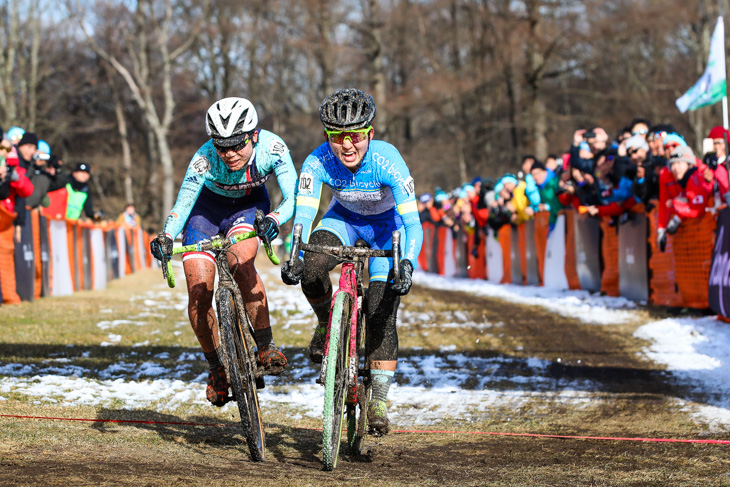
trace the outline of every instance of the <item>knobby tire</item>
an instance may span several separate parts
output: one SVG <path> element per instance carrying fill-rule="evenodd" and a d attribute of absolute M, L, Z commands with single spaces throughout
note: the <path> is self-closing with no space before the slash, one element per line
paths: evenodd
<path fill-rule="evenodd" d="M 253 461 L 265 461 L 265 433 L 257 393 L 255 370 L 255 356 L 253 352 L 253 340 L 248 332 L 249 328 L 248 318 L 243 309 L 240 314 L 235 304 L 234 295 L 228 290 L 224 290 L 220 293 L 219 306 L 219 331 L 221 342 L 224 346 L 224 363 L 228 373 L 228 379 L 236 399 L 246 440 Z"/>
<path fill-rule="evenodd" d="M 323 418 L 323 458 L 324 470 L 331 471 L 336 467 L 341 442 L 343 410 L 346 396 L 347 369 L 349 353 L 350 305 L 350 296 L 344 293 L 339 293 L 335 299 L 331 316 L 330 337 L 326 370 Z"/>

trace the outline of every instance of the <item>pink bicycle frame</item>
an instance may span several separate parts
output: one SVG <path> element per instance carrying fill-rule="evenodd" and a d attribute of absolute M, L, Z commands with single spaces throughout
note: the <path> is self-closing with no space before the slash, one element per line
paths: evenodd
<path fill-rule="evenodd" d="M 344 262 L 342 268 L 338 290 L 334 293 L 331 304 L 330 319 L 327 330 L 320 377 L 321 383 L 324 383 L 324 379 L 329 353 L 330 334 L 331 328 L 332 312 L 337 294 L 344 293 L 350 295 L 352 306 L 350 310 L 350 338 L 349 342 L 350 354 L 350 363 L 348 364 L 347 385 L 348 393 L 346 403 L 357 403 L 357 382 L 359 363 L 359 358 L 357 355 L 357 317 L 360 310 L 361 304 L 357 291 L 357 278 L 355 264 L 351 262 Z"/>

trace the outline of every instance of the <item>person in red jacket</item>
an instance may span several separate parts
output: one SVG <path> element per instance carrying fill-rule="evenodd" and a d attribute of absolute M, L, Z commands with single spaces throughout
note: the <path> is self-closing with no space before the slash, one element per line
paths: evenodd
<path fill-rule="evenodd" d="M 16 197 L 23 198 L 28 197 L 33 191 L 33 184 L 26 176 L 26 170 L 18 165 L 19 161 L 18 157 L 12 151 L 9 140 L 0 140 L 0 203 L 9 213 L 14 213 Z"/>
<path fill-rule="evenodd" d="M 691 148 L 687 146 L 680 146 L 672 149 L 667 163 L 668 167 L 661 170 L 659 177 L 659 196 L 657 241 L 661 251 L 666 247 L 666 234 L 674 234 L 678 229 L 682 221 L 689 218 L 698 218 L 704 215 L 714 187 L 714 177 L 711 171 L 706 171 L 708 166 L 697 160 Z"/>
<path fill-rule="evenodd" d="M 718 192 L 722 202 L 722 199 L 729 190 L 727 166 L 728 168 L 727 154 L 725 142 L 726 138 L 730 138 L 728 130 L 719 125 L 711 129 L 707 137 L 713 140 L 714 158 L 716 161 L 714 173 Z M 713 170 L 709 168 L 707 170 Z"/>

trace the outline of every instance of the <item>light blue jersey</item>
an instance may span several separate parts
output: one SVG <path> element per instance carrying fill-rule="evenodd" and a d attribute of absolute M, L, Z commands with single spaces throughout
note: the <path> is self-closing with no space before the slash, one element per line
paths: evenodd
<path fill-rule="evenodd" d="M 389 239 L 388 230 L 402 227 L 401 232 L 406 234 L 402 237 L 403 258 L 410 260 L 415 269 L 423 240 L 423 232 L 416 203 L 414 182 L 404 161 L 397 149 L 384 141 L 372 140 L 360 166 L 354 174 L 340 162 L 326 141 L 309 155 L 304 162 L 299 179 L 295 222 L 303 225 L 302 241 L 307 242 L 312 231 L 312 224 L 318 210 L 323 185 L 329 186 L 333 193 L 333 203 L 317 229 L 326 229 L 338 235 L 345 245 L 351 245 L 345 231 L 337 227 L 337 220 L 346 221 L 349 225 L 358 227 L 359 236 L 378 248 L 390 248 L 384 239 Z M 349 213 L 353 218 L 342 217 Z"/>
<path fill-rule="evenodd" d="M 288 148 L 281 138 L 271 132 L 258 130 L 258 140 L 248 165 L 237 171 L 231 171 L 219 156 L 210 140 L 199 149 L 192 158 L 179 191 L 176 202 L 165 222 L 164 231 L 174 239 L 182 230 L 194 206 L 204 187 L 217 195 L 235 199 L 244 198 L 264 185 L 272 173 L 276 176 L 283 198 L 278 208 L 269 214 L 277 220 L 280 225 L 288 221 L 293 215 L 297 176 Z"/>

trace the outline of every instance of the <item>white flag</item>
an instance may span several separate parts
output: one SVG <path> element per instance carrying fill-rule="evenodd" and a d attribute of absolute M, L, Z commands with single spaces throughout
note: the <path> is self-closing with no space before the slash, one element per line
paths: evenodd
<path fill-rule="evenodd" d="M 682 113 L 719 102 L 726 96 L 726 70 L 724 40 L 724 27 L 723 18 L 719 17 L 711 39 L 710 49 L 708 63 L 704 73 L 701 77 L 683 96 L 676 100 L 676 105 Z"/>

